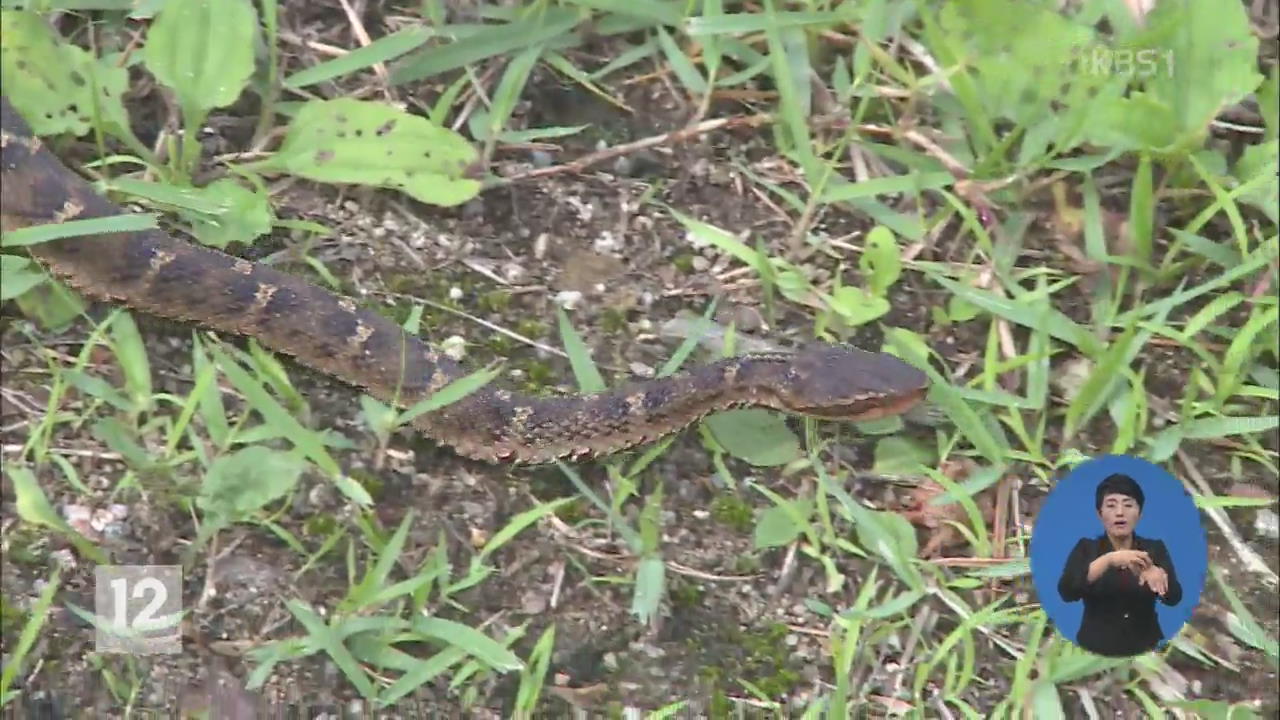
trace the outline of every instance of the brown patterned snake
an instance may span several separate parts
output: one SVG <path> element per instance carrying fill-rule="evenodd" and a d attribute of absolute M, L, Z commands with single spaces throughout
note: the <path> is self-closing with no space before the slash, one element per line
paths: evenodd
<path fill-rule="evenodd" d="M 412 424 L 425 435 L 469 457 L 492 462 L 531 463 L 598 457 L 646 443 L 679 430 L 711 412 L 735 407 L 758 406 L 828 419 L 867 420 L 904 412 L 923 398 L 929 385 L 925 374 L 891 355 L 871 353 L 847 346 L 813 343 L 796 352 L 742 355 L 598 394 L 536 398 L 486 386 L 451 405 L 418 416 Z M 461 367 L 391 321 L 292 275 L 150 230 L 56 240 L 29 246 L 30 254 L 59 278 L 86 295 L 167 318 L 255 338 L 260 344 L 405 409 L 466 374 Z M 126 211 L 102 197 L 47 150 L 6 98 L 0 97 L 0 213 L 5 231 L 34 225 L 117 215 Z"/>

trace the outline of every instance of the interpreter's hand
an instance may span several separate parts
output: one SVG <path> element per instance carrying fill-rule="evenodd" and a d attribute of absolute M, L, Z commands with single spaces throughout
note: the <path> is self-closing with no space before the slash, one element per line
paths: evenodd
<path fill-rule="evenodd" d="M 1139 581 L 1141 585 L 1145 585 L 1158 595 L 1164 597 L 1168 589 L 1168 576 L 1166 572 L 1158 566 L 1152 565 L 1144 570 L 1139 574 Z"/>
<path fill-rule="evenodd" d="M 1128 550 L 1118 550 L 1108 553 L 1109 560 L 1111 567 L 1127 568 L 1135 574 L 1140 576 L 1143 572 L 1153 565 L 1147 552 L 1130 549 Z"/>

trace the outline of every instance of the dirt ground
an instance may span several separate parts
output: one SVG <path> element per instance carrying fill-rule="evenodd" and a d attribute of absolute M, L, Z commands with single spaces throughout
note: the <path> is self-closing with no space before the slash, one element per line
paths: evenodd
<path fill-rule="evenodd" d="M 646 195 L 711 224 L 782 245 L 792 221 L 750 189 L 740 166 L 773 173 L 768 128 L 709 133 L 677 147 L 660 147 L 581 174 L 556 174 L 491 190 L 466 206 L 442 211 L 395 195 L 281 181 L 275 196 L 278 216 L 313 220 L 336 229 L 334 235 L 308 248 L 362 302 L 387 303 L 417 296 L 470 315 L 427 307 L 422 334 L 435 344 L 455 335 L 465 338 L 469 365 L 504 359 L 508 386 L 547 392 L 573 391 L 570 364 L 557 352 L 556 295 L 568 291 L 582 294 L 570 314 L 610 382 L 660 367 L 681 339 L 668 323 L 719 299 L 718 322 L 735 322 L 743 336 L 779 343 L 801 339 L 812 320 L 791 307 L 767 328 L 753 276 L 690 244 L 682 227 Z M 689 570 L 673 574 L 663 618 L 653 627 L 641 626 L 629 612 L 630 587 L 591 580 L 632 571 L 621 541 L 597 526 L 584 531 L 546 522 L 528 529 L 492 559 L 501 572 L 456 598 L 463 608 L 447 615 L 496 636 L 528 622 L 519 652 L 526 652 L 550 623 L 558 627 L 551 679 L 560 698 L 578 707 L 603 707 L 610 701 L 651 709 L 676 699 L 744 696 L 739 677 L 802 705 L 823 651 L 822 620 L 804 601 L 824 594 L 821 569 L 778 550 L 758 552 L 732 511 L 768 505 L 760 495 L 726 490 L 695 432 L 685 432 L 646 476 L 664 485 L 664 559 Z M 120 712 L 103 677 L 143 687 L 135 706 L 180 705 L 191 713 L 216 702 L 237 718 L 262 699 L 308 704 L 311 717 L 356 712 L 361 704 L 336 667 L 321 655 L 281 667 L 260 692 L 242 690 L 251 667 L 239 656 L 252 643 L 297 632 L 283 603 L 292 597 L 331 607 L 351 584 L 342 551 L 301 573 L 305 558 L 259 527 L 233 526 L 185 576 L 185 606 L 201 608 L 189 630 L 188 652 L 168 658 L 91 658 L 92 632 L 63 603 L 92 606 L 93 565 L 83 560 L 69 576 L 23 680 L 25 707 L 37 717 L 68 717 L 93 706 L 105 716 Z M 309 425 L 343 431 L 356 445 L 338 453 L 345 469 L 371 489 L 380 526 L 393 529 L 410 509 L 416 514 L 404 566 L 415 568 L 443 536 L 456 572 L 464 572 L 475 546 L 533 503 L 576 492 L 556 469 L 517 469 L 473 463 L 404 430 L 383 450 L 358 425 L 357 393 L 288 362 L 290 376 L 304 392 Z M 149 478 L 145 493 L 110 494 L 124 466 L 83 428 L 52 440 L 97 494 L 79 497 L 49 471 L 40 479 L 55 506 L 124 504 L 128 512 L 102 538 L 125 564 L 174 564 L 196 531 L 191 514 L 173 501 L 165 483 L 189 488 L 198 477 Z M 595 148 L 681 128 L 692 114 L 663 81 L 637 82 L 625 90 L 631 116 L 546 74 L 536 73 L 525 118 L 529 126 L 596 123 L 589 136 L 571 139 L 555 164 Z M 82 321 L 59 335 L 32 328 L 10 305 L 3 316 L 0 441 L 8 450 L 27 441 L 25 420 L 49 396 L 39 347 L 55 347 L 72 357 L 90 326 Z M 1193 683 L 1188 696 L 1258 701 L 1275 717 L 1277 674 L 1262 655 L 1233 641 L 1223 622 L 1226 600 L 1210 582 L 1190 628 L 1235 663 L 1239 672 L 1206 668 L 1177 655 L 1170 663 Z M 5 603 L 37 597 L 54 558 L 72 557 L 65 545 L 17 519 L 11 483 L 5 478 L 3 501 Z M 986 336 L 932 325 L 927 308 L 947 300 L 942 291 L 907 272 L 884 323 L 914 329 L 949 361 L 982 360 Z M 307 475 L 290 509 L 274 521 L 313 545 L 336 522 L 352 522 L 348 504 L 325 480 Z M 191 390 L 189 328 L 139 316 L 159 390 L 183 394 Z M 1258 620 L 1277 634 L 1278 595 L 1245 569 L 1215 526 L 1206 522 L 1212 557 Z M 900 491 L 869 476 L 871 439 L 843 434 L 843 458 L 861 472 L 849 490 L 879 505 L 893 501 Z M 1194 355 L 1167 348 L 1147 364 L 1153 396 L 1178 398 Z M 1236 478 L 1220 448 L 1195 446 L 1196 467 L 1217 493 L 1243 481 L 1275 493 L 1275 477 Z M 281 234 L 238 253 L 314 277 L 291 237 Z M 876 647 L 881 661 L 868 685 L 886 697 L 912 678 L 893 642 Z M 516 679 L 481 684 L 473 706 L 503 717 L 514 699 Z M 837 238 L 869 228 L 869 219 L 833 210 L 816 219 L 812 232 Z M 1233 523 L 1276 571 L 1276 543 L 1254 533 L 1253 510 L 1229 510 Z M 738 463 L 733 469 L 792 498 L 802 480 Z M 1121 689 L 1100 684 L 1104 714 L 1128 717 L 1140 710 Z M 495 159 L 510 173 L 547 162 L 543 149 L 507 151 Z M 422 707 L 454 707 L 447 680 L 437 680 L 411 696 Z M 217 126 L 226 146 L 233 148 L 257 120 L 250 115 Z M 1078 449 L 1089 454 L 1106 450 L 1110 427 L 1099 419 Z M 926 631 L 941 638 L 956 623 L 938 603 Z M 1004 587 L 1019 604 L 1034 601 L 1029 575 Z M 969 701 L 993 706 L 1010 691 L 996 682 Z M 979 641 L 979 665 L 1009 661 L 995 646 Z M 1024 517 L 1032 517 L 1045 490 L 1024 485 Z M 583 465 L 583 477 L 598 490 L 608 483 L 601 466 Z M 862 347 L 878 347 L 880 338 L 873 328 L 847 338 Z M 1039 222 L 1047 264 L 1062 260 Z M 108 378 L 119 372 L 106 355 L 91 370 Z M 850 578 L 866 577 L 871 563 L 839 567 Z M 726 101 L 708 115 L 742 114 L 743 107 Z M 16 635 L 6 604 L 5 647 Z M 540 346 L 500 335 L 493 327 L 514 331 Z M 812 263 L 829 274 L 835 262 Z"/>

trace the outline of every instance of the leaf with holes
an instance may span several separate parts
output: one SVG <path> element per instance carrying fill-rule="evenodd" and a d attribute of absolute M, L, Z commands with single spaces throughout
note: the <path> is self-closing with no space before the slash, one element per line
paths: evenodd
<path fill-rule="evenodd" d="M 81 48 L 63 42 L 39 14 L 22 11 L 0 11 L 0 87 L 28 122 L 36 135 L 49 135 L 69 132 L 79 136 L 89 132 L 96 112 L 103 122 L 103 130 L 121 139 L 136 149 L 140 145 L 129 128 L 128 117 L 120 99 L 127 88 L 129 71 L 117 63 L 114 55 L 97 60 Z"/>
<path fill-rule="evenodd" d="M 279 151 L 270 159 L 249 165 L 245 169 L 285 172 L 319 182 L 359 184 L 398 190 L 424 203 L 442 206 L 455 206 L 470 200 L 479 192 L 481 182 L 466 176 L 479 155 L 461 135 L 385 104 L 344 98 L 329 101 L 306 103 L 297 114 Z"/>
<path fill-rule="evenodd" d="M 863 254 L 860 259 L 860 267 L 867 280 L 870 292 L 874 296 L 883 297 L 901 275 L 902 264 L 898 246 L 891 231 L 883 226 L 877 226 L 868 233 Z"/>

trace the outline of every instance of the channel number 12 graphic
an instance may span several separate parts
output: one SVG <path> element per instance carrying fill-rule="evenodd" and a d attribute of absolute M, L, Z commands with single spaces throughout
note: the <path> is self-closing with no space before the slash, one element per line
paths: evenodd
<path fill-rule="evenodd" d="M 181 566 L 136 565 L 102 565 L 95 569 L 95 617 L 96 634 L 95 647 L 99 652 L 137 654 L 172 654 L 181 652 L 181 601 L 182 597 Z"/>

